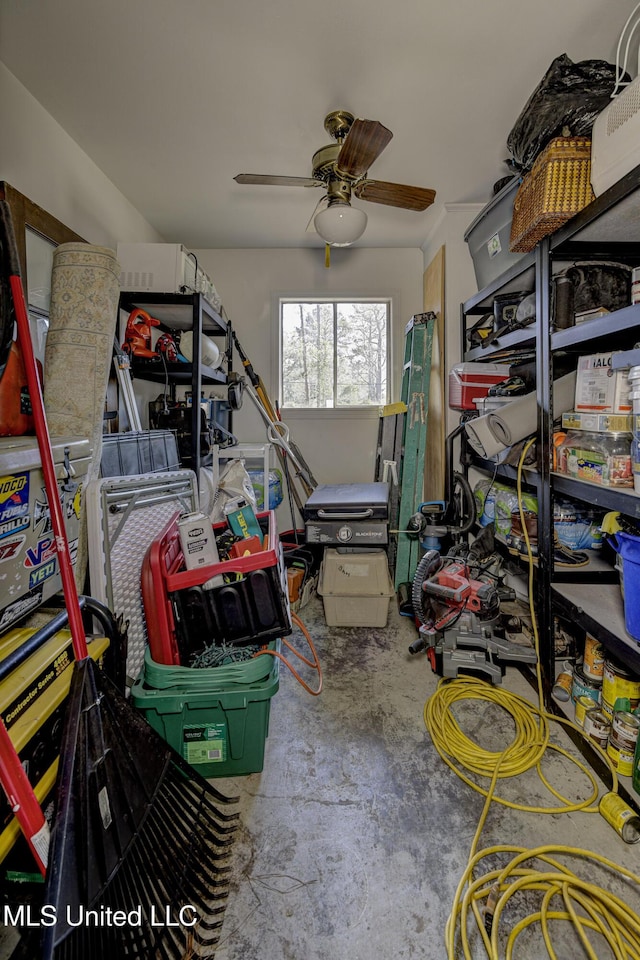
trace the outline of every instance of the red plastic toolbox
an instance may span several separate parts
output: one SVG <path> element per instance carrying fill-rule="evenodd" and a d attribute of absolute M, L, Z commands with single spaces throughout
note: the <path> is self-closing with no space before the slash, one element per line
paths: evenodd
<path fill-rule="evenodd" d="M 151 656 L 156 663 L 189 666 L 192 657 L 207 646 L 224 642 L 230 644 L 264 643 L 292 633 L 286 574 L 282 547 L 278 537 L 274 511 L 266 511 L 257 518 L 266 537 L 266 548 L 258 553 L 190 570 L 185 570 L 178 530 L 177 512 L 159 537 L 152 542 L 144 560 L 141 577 L 141 587 Z M 211 589 L 204 589 L 203 584 L 218 574 L 234 579 Z M 228 529 L 224 522 L 213 526 L 214 535 Z"/>

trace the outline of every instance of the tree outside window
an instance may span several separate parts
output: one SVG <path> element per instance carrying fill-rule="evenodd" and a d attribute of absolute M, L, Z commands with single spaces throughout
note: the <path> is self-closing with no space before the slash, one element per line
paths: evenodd
<path fill-rule="evenodd" d="M 281 366 L 282 406 L 289 408 L 333 408 L 377 406 L 387 403 L 390 303 L 386 301 L 321 301 L 281 300 Z"/>

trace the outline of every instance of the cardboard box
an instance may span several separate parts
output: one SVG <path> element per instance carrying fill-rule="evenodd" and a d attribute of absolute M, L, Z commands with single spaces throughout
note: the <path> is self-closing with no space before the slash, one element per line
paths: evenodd
<path fill-rule="evenodd" d="M 632 412 L 632 404 L 629 396 L 630 388 L 626 370 L 612 370 L 612 353 L 601 353 L 578 357 L 574 410 L 578 412 L 582 411 L 598 413 L 628 414 Z"/>
<path fill-rule="evenodd" d="M 628 414 L 604 414 L 574 411 L 562 413 L 562 429 L 567 430 L 579 430 L 591 432 L 621 432 L 628 433 L 632 432 L 632 416 Z"/>
<path fill-rule="evenodd" d="M 387 623 L 390 598 L 395 594 L 390 576 L 386 551 L 377 549 L 355 552 L 326 548 L 320 574 L 318 592 L 323 598 L 326 623 L 330 626 L 383 627 Z"/>

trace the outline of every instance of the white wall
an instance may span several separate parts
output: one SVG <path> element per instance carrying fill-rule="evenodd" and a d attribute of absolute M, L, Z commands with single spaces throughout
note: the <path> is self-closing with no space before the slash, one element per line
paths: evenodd
<path fill-rule="evenodd" d="M 277 343 L 277 296 L 283 295 L 392 297 L 392 399 L 399 399 L 405 325 L 413 314 L 422 310 L 423 255 L 420 249 L 370 249 L 359 247 L 333 251 L 330 269 L 325 268 L 323 249 L 197 250 L 199 261 L 215 282 L 233 326 L 272 397 L 276 397 Z M 115 248 L 118 241 L 159 241 L 163 239 L 12 74 L 0 62 L 0 177 L 89 241 Z M 378 423 L 378 410 L 340 414 L 321 412 L 310 415 L 285 411 L 293 435 L 319 482 L 352 482 L 373 480 Z M 248 399 L 236 417 L 234 428 L 242 441 L 265 441 L 265 429 Z M 145 385 L 144 394 L 157 395 L 158 385 Z M 146 423 L 146 408 L 141 411 Z"/>
<path fill-rule="evenodd" d="M 393 352 L 392 400 L 399 399 L 405 325 L 413 314 L 421 311 L 423 261 L 420 249 L 371 249 L 356 247 L 332 251 L 331 268 L 325 268 L 323 249 L 196 250 L 202 266 L 215 283 L 241 344 L 274 400 L 277 396 L 277 296 L 392 297 Z M 319 483 L 373 481 L 378 425 L 378 408 L 371 411 L 342 412 L 330 411 L 305 412 L 285 410 L 282 415 Z M 235 415 L 234 429 L 242 442 L 264 441 L 266 429 L 247 397 L 241 411 Z M 240 369 L 239 359 L 234 355 L 234 368 Z"/>
<path fill-rule="evenodd" d="M 0 177 L 89 242 L 114 248 L 118 240 L 155 241 L 163 239 L 19 81 L 0 62 Z"/>

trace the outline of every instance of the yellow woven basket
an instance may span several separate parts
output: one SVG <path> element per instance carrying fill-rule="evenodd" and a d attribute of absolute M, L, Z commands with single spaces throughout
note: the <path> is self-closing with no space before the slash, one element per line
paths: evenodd
<path fill-rule="evenodd" d="M 510 252 L 529 252 L 544 237 L 554 232 L 595 198 L 590 181 L 591 157 L 591 140 L 583 137 L 559 137 L 552 140 L 537 158 L 529 174 L 524 177 L 515 198 L 510 238 Z"/>

